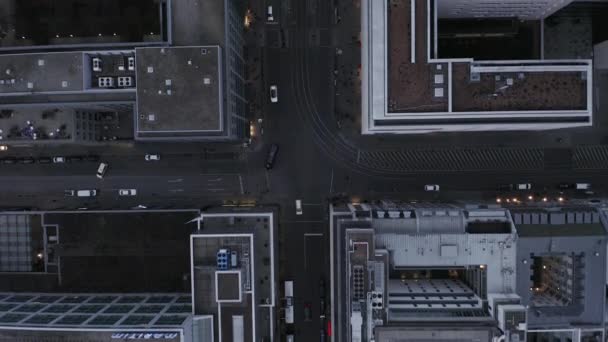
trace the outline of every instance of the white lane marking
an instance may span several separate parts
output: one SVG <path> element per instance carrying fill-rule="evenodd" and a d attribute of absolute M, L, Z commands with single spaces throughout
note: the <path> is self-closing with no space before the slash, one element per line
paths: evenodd
<path fill-rule="evenodd" d="M 304 235 L 305 237 L 312 236 L 323 236 L 323 234 L 321 233 L 305 233 Z"/>
<path fill-rule="evenodd" d="M 240 186 L 241 194 L 244 195 L 244 191 L 243 180 L 241 174 L 239 174 L 239 178 Z"/>
<path fill-rule="evenodd" d="M 333 185 L 334 175 L 334 171 L 332 167 L 331 175 L 329 191 L 330 194 L 333 193 Z"/>
<path fill-rule="evenodd" d="M 181 178 L 177 178 L 179 179 L 173 179 L 166 181 L 169 183 L 178 183 L 183 181 L 183 179 Z"/>
<path fill-rule="evenodd" d="M 182 192 L 185 190 L 181 189 L 169 189 L 170 192 Z"/>

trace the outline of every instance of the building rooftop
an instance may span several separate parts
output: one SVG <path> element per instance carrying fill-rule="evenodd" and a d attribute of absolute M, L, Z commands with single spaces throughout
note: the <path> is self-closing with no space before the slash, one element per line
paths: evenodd
<path fill-rule="evenodd" d="M 0 291 L 65 292 L 188 292 L 191 284 L 183 279 L 189 272 L 189 252 L 187 248 L 189 236 L 195 225 L 188 222 L 198 215 L 198 210 L 185 211 L 107 212 L 71 212 L 31 213 L 28 225 L 34 227 L 41 219 L 48 234 L 56 228 L 59 242 L 46 244 L 44 250 L 34 250 L 30 252 L 34 255 L 39 252 L 43 254 L 47 273 L 39 274 L 35 273 L 19 274 L 3 273 L 0 277 Z M 5 212 L 0 217 L 13 215 Z"/>
<path fill-rule="evenodd" d="M 83 53 L 79 52 L 59 52 L 57 53 L 42 53 L 11 55 L 0 55 L 0 96 L 17 93 L 33 93 L 56 92 L 81 91 L 84 89 L 83 78 Z"/>
<path fill-rule="evenodd" d="M 0 29 L 0 50 L 63 47 L 67 45 L 89 45 L 149 43 L 159 43 L 168 38 L 163 36 L 163 24 L 166 24 L 170 11 L 167 1 L 134 0 L 126 2 L 119 0 L 66 0 L 62 1 L 44 0 L 33 2 L 14 0 L 5 0 L 0 3 L 0 21 L 3 25 Z"/>
<path fill-rule="evenodd" d="M 363 0 L 362 5 L 363 20 L 362 37 L 362 130 L 364 134 L 387 133 L 422 133 L 438 131 L 503 130 L 537 130 L 591 125 L 592 99 L 592 61 L 587 59 L 557 60 L 546 60 L 539 57 L 541 35 L 537 20 L 519 24 L 514 18 L 458 19 L 458 23 L 435 15 L 443 13 L 441 6 L 452 5 L 445 1 L 409 0 Z M 503 55 L 488 57 L 495 51 L 511 51 L 499 42 L 491 41 L 502 49 L 480 49 L 485 38 L 491 40 L 494 28 L 509 36 L 514 33 L 518 44 L 526 48 L 510 50 L 529 51 L 528 55 Z M 468 29 L 464 34 L 457 30 Z"/>
<path fill-rule="evenodd" d="M 137 129 L 137 135 L 141 138 L 192 136 L 215 134 L 221 133 L 224 128 L 223 120 L 221 66 L 221 49 L 217 46 L 201 46 L 200 47 L 136 48 L 137 81 L 137 102 L 138 106 Z"/>
<path fill-rule="evenodd" d="M 258 318 L 269 315 L 275 304 L 275 292 L 274 237 L 273 214 L 265 213 L 244 213 L 240 214 L 222 213 L 203 213 L 200 222 L 202 230 L 191 236 L 192 279 L 194 314 L 213 316 L 216 326 L 214 330 L 216 340 L 232 340 L 234 329 L 242 329 L 246 341 L 271 335 L 269 322 Z M 221 261 L 225 254 L 217 255 L 221 252 L 228 255 L 227 265 Z M 231 255 L 235 256 L 234 262 Z"/>

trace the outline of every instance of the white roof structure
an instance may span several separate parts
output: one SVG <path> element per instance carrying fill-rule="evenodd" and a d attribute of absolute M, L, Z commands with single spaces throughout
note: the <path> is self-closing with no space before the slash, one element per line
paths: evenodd
<path fill-rule="evenodd" d="M 388 0 L 362 0 L 362 134 L 407 134 L 458 131 L 542 130 L 592 125 L 592 61 L 583 59 L 571 60 L 524 60 L 480 61 L 468 58 L 437 59 L 437 28 L 438 12 L 449 16 L 475 18 L 475 8 L 482 8 L 487 1 L 402 0 L 397 6 L 388 6 Z M 568 4 L 570 0 L 534 1 L 536 12 L 527 12 L 535 18 L 543 17 Z M 492 1 L 499 11 L 512 11 L 514 17 L 524 12 L 531 1 L 508 1 L 499 3 Z M 402 32 L 409 25 L 409 32 Z"/>

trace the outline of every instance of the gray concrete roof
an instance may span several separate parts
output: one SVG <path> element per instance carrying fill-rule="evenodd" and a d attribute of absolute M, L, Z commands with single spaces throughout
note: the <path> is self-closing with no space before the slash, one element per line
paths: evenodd
<path fill-rule="evenodd" d="M 182 133 L 201 133 L 218 132 L 223 129 L 222 110 L 221 49 L 217 46 L 199 46 L 201 47 L 140 48 L 136 49 L 137 80 L 137 104 L 138 108 L 137 131 L 141 133 L 152 133 L 162 136 L 169 136 Z"/>
<path fill-rule="evenodd" d="M 80 52 L 62 52 L 58 53 L 51 53 L 8 55 L 0 55 L 0 97 L 6 94 L 23 93 L 54 92 L 77 91 L 83 90 L 83 54 Z"/>

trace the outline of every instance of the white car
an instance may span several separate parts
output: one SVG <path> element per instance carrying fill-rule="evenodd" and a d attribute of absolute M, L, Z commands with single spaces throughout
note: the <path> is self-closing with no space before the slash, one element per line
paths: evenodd
<path fill-rule="evenodd" d="M 591 188 L 591 184 L 589 183 L 576 183 L 576 189 L 579 190 L 589 190 Z"/>
<path fill-rule="evenodd" d="M 78 190 L 77 193 L 77 197 L 94 197 L 97 195 L 97 191 L 93 189 L 89 190 Z"/>
<path fill-rule="evenodd" d="M 65 157 L 53 157 L 52 159 L 53 163 L 65 163 Z"/>
<path fill-rule="evenodd" d="M 0 151 L 4 151 L 8 150 L 8 146 L 4 145 L 0 145 Z"/>
<path fill-rule="evenodd" d="M 160 161 L 160 155 L 158 154 L 146 154 L 145 156 L 145 160 L 148 161 Z"/>
<path fill-rule="evenodd" d="M 267 20 L 270 22 L 274 21 L 273 12 L 273 8 L 272 6 L 268 6 L 267 13 Z"/>
<path fill-rule="evenodd" d="M 270 97 L 271 103 L 277 103 L 278 101 L 278 89 L 276 85 L 271 85 L 270 88 Z"/>
<path fill-rule="evenodd" d="M 533 186 L 529 183 L 519 183 L 521 184 L 517 184 L 517 190 L 530 190 L 532 187 Z"/>
<path fill-rule="evenodd" d="M 428 184 L 424 186 L 424 190 L 427 191 L 438 191 L 440 190 L 440 186 L 436 184 Z"/>
<path fill-rule="evenodd" d="M 137 190 L 135 189 L 120 189 L 119 191 L 119 195 L 122 196 L 135 196 L 137 194 Z"/>
<path fill-rule="evenodd" d="M 96 175 L 97 175 L 97 178 L 103 178 L 105 174 L 106 173 L 108 168 L 108 164 L 103 162 L 99 165 Z"/>
<path fill-rule="evenodd" d="M 297 215 L 302 215 L 303 213 L 301 200 L 297 199 L 299 200 L 295 200 L 296 214 Z"/>

